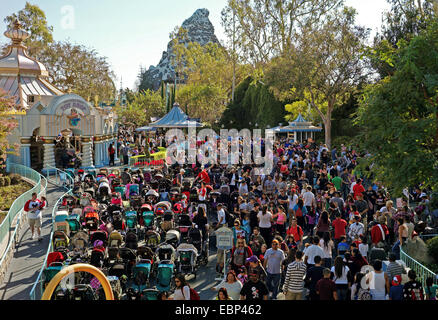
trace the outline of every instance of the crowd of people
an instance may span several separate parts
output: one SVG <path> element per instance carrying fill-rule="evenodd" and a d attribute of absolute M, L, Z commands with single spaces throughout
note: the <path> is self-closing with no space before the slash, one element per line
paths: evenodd
<path fill-rule="evenodd" d="M 414 189 L 410 196 L 422 206 L 424 210 L 412 210 L 408 205 L 408 199 L 403 197 L 401 206 L 395 207 L 390 195 L 382 185 L 363 176 L 356 167 L 360 154 L 343 146 L 340 153 L 335 148 L 331 151 L 324 145 L 290 143 L 284 140 L 275 142 L 274 159 L 274 170 L 270 176 L 254 176 L 252 166 L 237 168 L 229 166 L 221 173 L 232 194 L 237 191 L 237 202 L 231 205 L 220 203 L 216 205 L 218 225 L 230 225 L 234 234 L 234 246 L 231 251 L 230 266 L 226 280 L 212 289 L 219 290 L 218 299 L 276 299 L 282 290 L 285 300 L 403 300 L 433 299 L 437 287 L 430 285 L 424 288 L 417 280 L 415 272 L 410 270 L 403 285 L 401 276 L 407 272 L 400 260 L 400 247 L 415 235 L 414 225 L 427 220 L 431 227 L 436 227 L 436 219 L 428 219 L 433 210 L 427 207 L 429 190 Z M 207 185 L 214 184 L 213 177 L 216 166 L 203 169 L 198 176 Z M 217 273 L 223 272 L 223 253 L 218 250 Z M 428 279 L 428 283 L 434 283 L 436 279 Z M 389 259 L 385 270 L 384 262 Z"/>
<path fill-rule="evenodd" d="M 306 300 L 411 300 L 436 299 L 436 279 L 428 279 L 425 286 L 419 281 L 413 269 L 406 272 L 405 266 L 400 261 L 400 248 L 417 235 L 416 228 L 419 224 L 433 228 L 437 227 L 437 212 L 430 202 L 431 190 L 418 187 L 409 190 L 408 198 L 404 197 L 395 204 L 387 190 L 382 184 L 358 169 L 358 160 L 368 155 L 342 145 L 339 151 L 335 148 L 329 150 L 326 145 L 307 141 L 300 143 L 283 138 L 275 140 L 273 152 L 273 169 L 270 174 L 256 175 L 256 165 L 221 165 L 215 164 L 173 165 L 162 168 L 163 175 L 171 175 L 171 185 L 160 191 L 160 197 L 167 198 L 171 187 L 178 187 L 182 192 L 178 201 L 182 209 L 189 212 L 192 223 L 200 229 L 205 237 L 214 238 L 214 231 L 225 226 L 233 230 L 233 247 L 231 251 L 217 250 L 216 273 L 225 279 L 218 284 L 212 284 L 211 289 L 218 292 L 216 299 L 221 300 Z M 131 156 L 156 152 L 158 147 L 167 147 L 164 135 L 147 137 L 126 128 L 121 128 L 116 147 L 123 164 L 127 165 Z M 175 300 L 189 300 L 193 292 L 183 276 L 177 275 L 175 279 L 176 290 L 170 298 Z M 122 184 L 127 185 L 133 183 L 128 168 L 121 173 Z M 197 183 L 195 198 L 185 196 L 184 191 L 190 194 Z M 136 183 L 143 184 L 143 177 L 140 171 Z M 409 206 L 409 201 L 419 203 L 414 210 Z M 170 297 L 167 293 L 159 295 L 163 300 Z M 199 145 L 213 142 L 200 140 Z M 187 178 L 192 179 L 187 187 Z"/>

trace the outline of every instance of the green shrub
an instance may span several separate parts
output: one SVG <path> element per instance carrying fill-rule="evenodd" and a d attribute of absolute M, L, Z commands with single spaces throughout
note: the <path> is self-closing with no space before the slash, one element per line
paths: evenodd
<path fill-rule="evenodd" d="M 437 265 L 438 263 L 438 236 L 427 241 L 428 251 L 429 254 L 435 262 Z"/>
<path fill-rule="evenodd" d="M 5 176 L 4 179 L 4 186 L 8 186 L 11 185 L 11 180 L 9 176 Z"/>
<path fill-rule="evenodd" d="M 19 183 L 20 183 L 21 179 L 20 175 L 16 174 L 12 174 L 8 177 L 10 177 L 11 185 L 15 185 Z"/>
<path fill-rule="evenodd" d="M 0 177 L 0 187 L 3 187 L 5 182 L 5 181 L 4 177 Z"/>

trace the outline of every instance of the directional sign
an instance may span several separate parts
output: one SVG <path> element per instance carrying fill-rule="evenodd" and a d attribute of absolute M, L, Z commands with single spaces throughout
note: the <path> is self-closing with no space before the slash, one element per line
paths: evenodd
<path fill-rule="evenodd" d="M 223 227 L 215 231 L 216 236 L 217 248 L 218 249 L 224 250 L 228 250 L 232 249 L 233 245 L 233 231 L 227 227 Z"/>

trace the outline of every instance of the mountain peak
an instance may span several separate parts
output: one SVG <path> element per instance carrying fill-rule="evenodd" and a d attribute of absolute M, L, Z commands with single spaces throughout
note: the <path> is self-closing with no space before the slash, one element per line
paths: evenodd
<path fill-rule="evenodd" d="M 201 8 L 196 10 L 192 16 L 184 21 L 181 27 L 187 31 L 187 42 L 196 42 L 203 46 L 210 42 L 215 43 L 219 43 L 219 42 L 215 34 L 215 30 L 213 25 L 209 19 L 209 10 L 205 8 Z M 173 56 L 172 43 L 170 40 L 167 47 L 167 51 L 164 51 L 161 59 L 157 67 L 151 66 L 142 77 L 146 78 L 148 83 L 152 84 L 152 88 L 156 90 L 158 89 L 162 80 L 166 80 L 173 81 L 175 78 L 175 73 L 174 68 L 171 62 L 171 57 Z"/>

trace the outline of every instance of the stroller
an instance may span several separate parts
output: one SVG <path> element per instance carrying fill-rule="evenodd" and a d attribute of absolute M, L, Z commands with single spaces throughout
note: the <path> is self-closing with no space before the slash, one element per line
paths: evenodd
<path fill-rule="evenodd" d="M 80 231 L 81 227 L 80 219 L 81 215 L 79 214 L 71 214 L 66 220 L 69 225 L 70 231 L 71 234 L 75 234 Z"/>
<path fill-rule="evenodd" d="M 137 195 L 131 195 L 129 199 L 129 204 L 132 209 L 136 211 L 138 211 L 141 207 L 143 203 L 143 198 L 139 195 L 135 194 Z"/>
<path fill-rule="evenodd" d="M 164 244 L 159 245 L 157 251 L 156 249 L 156 254 L 158 262 L 165 261 L 169 261 L 173 263 L 175 259 L 175 251 L 174 247 L 168 244 L 164 243 Z"/>
<path fill-rule="evenodd" d="M 107 232 L 106 232 L 102 230 L 99 230 L 92 232 L 90 236 L 90 243 L 93 244 L 97 241 L 99 240 L 103 242 L 103 246 L 106 247 L 108 238 Z"/>
<path fill-rule="evenodd" d="M 190 244 L 183 243 L 178 246 L 176 252 L 176 258 L 177 256 L 176 263 L 178 272 L 182 274 L 193 274 L 196 279 L 197 271 L 197 265 L 198 251 L 194 245 Z"/>
<path fill-rule="evenodd" d="M 104 178 L 100 180 L 100 184 L 98 190 L 99 200 L 101 201 L 109 198 L 111 188 L 110 187 L 108 180 L 105 178 Z"/>
<path fill-rule="evenodd" d="M 146 230 L 153 228 L 155 216 L 150 205 L 146 204 L 142 206 L 141 211 L 142 216 L 141 217 L 142 223 Z"/>
<path fill-rule="evenodd" d="M 66 221 L 68 218 L 68 212 L 66 211 L 58 211 L 55 216 L 54 229 L 54 231 L 63 231 L 68 235 L 66 236 L 70 236 L 70 226 L 68 222 Z"/>
<path fill-rule="evenodd" d="M 137 212 L 133 211 L 129 211 L 125 213 L 125 219 L 127 227 L 128 232 L 131 231 L 137 233 Z"/>
<path fill-rule="evenodd" d="M 188 241 L 189 234 L 189 230 L 192 226 L 193 224 L 191 220 L 189 215 L 183 214 L 178 216 L 178 220 L 177 222 L 178 228 L 181 234 L 181 241 Z"/>
<path fill-rule="evenodd" d="M 160 261 L 157 268 L 157 279 L 156 287 L 158 291 L 162 292 L 167 291 L 171 291 L 171 288 L 173 281 L 174 264 L 170 261 Z"/>
<path fill-rule="evenodd" d="M 142 292 L 149 286 L 151 269 L 152 267 L 152 262 L 149 260 L 141 260 L 133 267 L 132 274 L 133 281 L 130 288 L 134 288 L 137 292 Z"/>
<path fill-rule="evenodd" d="M 83 231 L 79 231 L 72 237 L 71 242 L 74 251 L 79 252 L 83 254 L 86 254 L 87 250 L 89 237 L 87 233 Z"/>
<path fill-rule="evenodd" d="M 131 231 L 126 234 L 125 243 L 125 247 L 133 250 L 137 250 L 138 246 L 138 238 L 137 234 Z"/>
<path fill-rule="evenodd" d="M 166 243 L 171 245 L 175 248 L 180 244 L 180 240 L 181 236 L 179 231 L 177 230 L 169 230 L 165 235 L 165 241 Z"/>
<path fill-rule="evenodd" d="M 61 271 L 64 266 L 63 262 L 52 262 L 48 267 L 43 270 L 43 279 L 44 277 L 43 284 L 44 289 L 50 281 L 55 277 L 57 273 Z"/>
<path fill-rule="evenodd" d="M 174 224 L 173 220 L 174 220 L 173 212 L 169 210 L 165 212 L 163 217 L 163 221 L 160 226 L 164 233 L 174 228 Z"/>
<path fill-rule="evenodd" d="M 61 248 L 68 248 L 69 244 L 69 238 L 64 231 L 55 231 L 53 235 L 53 247 L 54 251 L 58 251 Z"/>
<path fill-rule="evenodd" d="M 121 234 L 116 230 L 112 232 L 111 233 L 109 237 L 109 247 L 119 247 L 121 246 L 123 242 L 123 238 Z"/>
<path fill-rule="evenodd" d="M 204 265 L 204 266 L 208 264 L 208 255 L 209 257 L 208 247 L 209 245 L 208 240 L 204 241 L 203 240 L 203 236 L 201 231 L 197 228 L 191 228 L 189 231 L 189 244 L 192 244 L 197 250 L 199 254 L 197 258 L 198 258 L 197 263 L 198 261 L 200 265 Z"/>
<path fill-rule="evenodd" d="M 81 194 L 80 199 L 80 206 L 85 207 L 89 206 L 91 205 L 91 201 L 92 197 L 89 193 L 85 193 L 85 192 Z"/>
<path fill-rule="evenodd" d="M 98 229 L 99 223 L 99 216 L 96 212 L 92 211 L 94 212 L 89 212 L 85 214 L 85 218 L 86 228 L 90 231 L 95 231 Z"/>
<path fill-rule="evenodd" d="M 155 251 L 157 248 L 161 240 L 161 237 L 159 233 L 153 230 L 147 230 L 145 236 L 145 245 Z"/>

